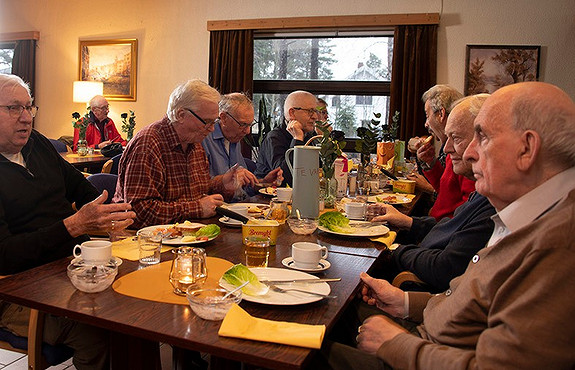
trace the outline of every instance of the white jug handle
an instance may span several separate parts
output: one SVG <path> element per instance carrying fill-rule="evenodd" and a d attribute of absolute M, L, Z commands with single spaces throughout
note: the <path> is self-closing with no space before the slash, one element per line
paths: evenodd
<path fill-rule="evenodd" d="M 290 148 L 286 151 L 285 156 L 286 164 L 287 164 L 290 171 L 293 176 L 293 167 L 291 163 L 290 164 L 289 154 L 296 148 Z"/>

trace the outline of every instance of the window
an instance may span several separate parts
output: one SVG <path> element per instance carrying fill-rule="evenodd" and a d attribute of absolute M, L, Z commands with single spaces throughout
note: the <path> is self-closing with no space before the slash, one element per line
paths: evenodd
<path fill-rule="evenodd" d="M 279 123 L 283 116 L 283 103 L 287 95 L 294 90 L 307 90 L 328 102 L 329 121 L 333 124 L 334 128 L 345 132 L 348 138 L 357 137 L 356 130 L 362 123 L 373 118 L 373 113 L 382 113 L 381 122 L 386 122 L 388 116 L 392 58 L 393 52 L 393 31 L 376 31 L 368 33 L 346 32 L 329 32 L 297 34 L 278 33 L 274 34 L 255 34 L 254 39 L 254 100 L 257 111 L 260 99 L 265 98 L 267 109 L 275 124 Z"/>
<path fill-rule="evenodd" d="M 15 43 L 11 42 L 4 42 L 0 44 L 0 73 L 8 74 L 12 74 L 12 62 L 14 54 Z"/>

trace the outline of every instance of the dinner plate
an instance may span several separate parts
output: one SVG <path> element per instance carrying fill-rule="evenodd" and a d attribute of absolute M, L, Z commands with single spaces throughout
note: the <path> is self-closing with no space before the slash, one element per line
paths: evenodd
<path fill-rule="evenodd" d="M 230 227 L 237 228 L 241 227 L 242 223 L 241 221 L 237 220 L 231 218 L 226 216 L 223 216 L 219 218 L 218 221 L 224 225 Z"/>
<path fill-rule="evenodd" d="M 216 238 L 219 234 L 213 237 L 212 237 L 207 240 L 199 240 L 187 242 L 182 242 L 182 237 L 172 238 L 165 238 L 162 240 L 162 244 L 167 245 L 183 245 L 198 244 L 207 242 L 212 240 Z M 155 225 L 146 227 L 138 230 L 137 234 L 144 231 L 156 231 L 157 229 L 161 229 L 170 228 L 174 226 L 174 224 L 167 224 L 163 225 Z M 196 223 L 191 223 L 190 226 L 195 226 L 200 227 L 207 226 L 206 224 Z"/>
<path fill-rule="evenodd" d="M 231 203 L 226 208 L 233 210 L 232 208 L 239 205 L 242 206 L 247 206 L 252 207 L 256 206 L 262 210 L 262 212 L 248 212 L 248 216 L 256 218 L 265 216 L 270 207 L 268 204 L 256 203 Z M 240 228 L 243 222 L 231 218 L 226 216 L 222 216 L 217 220 L 226 226 Z"/>
<path fill-rule="evenodd" d="M 321 259 L 317 267 L 312 269 L 304 268 L 297 267 L 292 257 L 287 257 L 282 260 L 282 264 L 287 267 L 296 270 L 310 272 L 318 272 L 323 271 L 328 269 L 331 265 L 328 260 L 322 259 Z"/>
<path fill-rule="evenodd" d="M 413 199 L 403 194 L 395 193 L 382 193 L 382 194 L 370 196 L 368 197 L 367 201 L 371 203 L 383 203 L 395 205 L 404 204 L 409 204 Z M 395 199 L 391 198 L 394 197 Z"/>
<path fill-rule="evenodd" d="M 259 296 L 251 296 L 246 294 L 242 294 L 242 300 L 269 305 L 297 305 L 315 302 L 323 299 L 322 297 L 295 291 L 291 291 L 283 293 L 276 292 L 270 289 L 267 294 Z M 314 279 L 318 277 L 301 271 L 292 270 L 280 268 L 249 268 L 260 280 L 281 280 L 304 279 Z M 322 294 L 329 294 L 331 290 L 330 286 L 326 282 L 309 284 L 301 283 L 297 283 L 293 285 L 287 284 L 282 284 L 281 287 L 287 289 L 291 287 L 299 289 L 307 290 Z M 220 278 L 219 285 L 228 290 L 234 289 L 234 286 Z"/>
<path fill-rule="evenodd" d="M 353 227 L 354 224 L 364 224 L 366 221 L 350 221 L 350 226 L 354 229 L 354 233 L 342 233 L 333 231 L 326 228 L 322 226 L 318 226 L 318 229 L 325 232 L 337 235 L 349 237 L 372 237 L 384 235 L 389 232 L 389 228 L 383 225 L 378 225 L 370 227 L 354 228 Z"/>
<path fill-rule="evenodd" d="M 259 193 L 267 196 L 271 196 L 273 197 L 277 196 L 277 192 L 275 188 L 270 192 L 269 193 L 268 188 L 261 188 L 260 190 L 259 188 Z"/>

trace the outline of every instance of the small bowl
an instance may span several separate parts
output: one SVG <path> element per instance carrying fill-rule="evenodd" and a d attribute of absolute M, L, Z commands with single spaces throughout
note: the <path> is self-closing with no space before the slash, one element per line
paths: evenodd
<path fill-rule="evenodd" d="M 222 298 L 229 292 L 224 289 L 198 289 L 196 290 L 188 290 L 186 296 L 191 307 L 195 314 L 202 318 L 202 319 L 216 321 L 223 320 L 233 303 L 239 304 L 242 294 L 240 290 L 231 294 L 224 300 Z"/>
<path fill-rule="evenodd" d="M 287 221 L 289 227 L 295 234 L 304 235 L 309 235 L 313 233 L 317 229 L 318 225 L 317 219 L 307 218 L 297 219 L 299 218 L 289 218 Z"/>
<path fill-rule="evenodd" d="M 79 290 L 88 293 L 93 293 L 100 292 L 108 288 L 113 282 L 117 274 L 118 270 L 116 263 L 109 262 L 111 263 L 100 265 L 89 265 L 82 263 L 71 263 L 67 268 L 67 273 L 73 285 Z"/>

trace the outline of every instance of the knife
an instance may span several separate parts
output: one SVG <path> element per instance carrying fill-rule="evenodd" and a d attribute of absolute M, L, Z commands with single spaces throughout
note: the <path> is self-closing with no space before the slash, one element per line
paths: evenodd
<path fill-rule="evenodd" d="M 387 176 L 394 180 L 398 180 L 398 178 L 390 172 L 383 168 L 380 168 L 381 172 L 382 172 Z"/>
<path fill-rule="evenodd" d="M 222 215 L 222 216 L 226 216 L 236 220 L 240 221 L 245 224 L 246 222 L 250 220 L 249 218 L 243 215 L 224 207 L 217 206 L 215 209 L 216 213 Z"/>
<path fill-rule="evenodd" d="M 341 281 L 341 278 L 321 278 L 317 279 L 307 279 L 285 280 L 261 280 L 259 281 L 265 284 L 277 284 L 298 283 L 311 283 L 330 282 L 334 282 Z"/>

